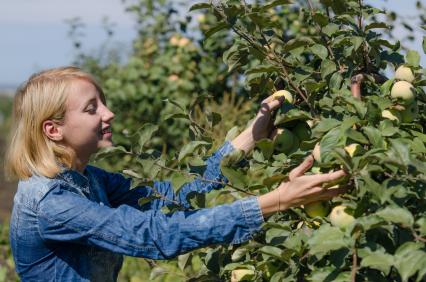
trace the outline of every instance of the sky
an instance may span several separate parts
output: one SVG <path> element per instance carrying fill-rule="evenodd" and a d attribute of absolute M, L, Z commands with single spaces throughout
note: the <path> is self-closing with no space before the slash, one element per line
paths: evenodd
<path fill-rule="evenodd" d="M 105 41 L 106 36 L 101 23 L 103 17 L 107 16 L 110 22 L 115 23 L 115 31 L 114 40 L 130 47 L 131 40 L 135 37 L 134 23 L 131 15 L 125 12 L 122 0 L 0 0 L 0 88 L 14 87 L 24 81 L 33 73 L 40 70 L 70 64 L 76 55 L 68 36 L 69 26 L 65 23 L 66 19 L 80 17 L 82 21 L 86 25 L 83 46 L 84 50 L 93 51 Z M 415 0 L 370 0 L 369 2 L 380 7 L 387 7 L 407 17 L 415 14 Z M 419 28 L 416 32 L 419 36 L 414 45 L 409 47 L 419 51 L 422 55 L 422 64 L 426 66 L 426 57 L 421 50 L 421 39 L 426 33 Z M 421 0 L 425 6 L 426 0 Z"/>

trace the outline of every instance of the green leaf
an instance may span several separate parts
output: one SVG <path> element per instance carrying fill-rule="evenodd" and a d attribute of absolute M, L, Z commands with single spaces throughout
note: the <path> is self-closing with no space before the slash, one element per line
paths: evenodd
<path fill-rule="evenodd" d="M 385 142 L 382 137 L 381 135 L 381 131 L 378 129 L 370 126 L 366 126 L 362 128 L 364 132 L 367 136 L 374 148 L 385 148 Z"/>
<path fill-rule="evenodd" d="M 401 224 L 408 227 L 413 225 L 414 221 L 413 215 L 407 209 L 398 207 L 399 206 L 389 206 L 375 213 L 388 222 L 391 222 Z"/>
<path fill-rule="evenodd" d="M 178 158 L 179 161 L 181 161 L 185 158 L 193 153 L 194 151 L 203 146 L 207 146 L 206 147 L 211 145 L 211 143 L 203 141 L 191 141 L 184 146 L 180 152 Z"/>
<path fill-rule="evenodd" d="M 322 27 L 326 26 L 329 22 L 329 18 L 324 14 L 320 12 L 316 12 L 313 16 L 313 20 L 316 22 Z"/>
<path fill-rule="evenodd" d="M 384 204 L 385 202 L 390 201 L 391 196 L 383 185 L 375 181 L 368 176 L 363 174 L 361 177 L 362 181 L 365 183 L 365 187 L 364 187 L 367 191 L 371 192 L 380 203 L 380 204 Z"/>
<path fill-rule="evenodd" d="M 388 275 L 391 267 L 393 266 L 394 258 L 392 255 L 386 253 L 382 250 L 377 250 L 379 251 L 372 252 L 368 255 L 362 258 L 361 263 L 361 267 L 367 267 L 381 271 L 386 275 Z"/>
<path fill-rule="evenodd" d="M 323 134 L 340 125 L 342 123 L 339 120 L 331 118 L 322 118 L 319 123 L 313 128 L 312 133 L 313 136 L 317 136 L 317 137 Z"/>
<path fill-rule="evenodd" d="M 285 261 L 283 258 L 283 250 L 277 247 L 271 246 L 265 246 L 261 248 L 260 247 L 259 251 L 264 254 L 268 255 L 280 260 Z"/>
<path fill-rule="evenodd" d="M 210 37 L 214 34 L 222 30 L 229 28 L 229 24 L 225 22 L 221 21 L 216 24 L 207 31 L 205 32 L 205 36 L 204 40 L 208 39 Z"/>
<path fill-rule="evenodd" d="M 289 40 L 284 46 L 283 49 L 284 52 L 288 52 L 292 50 L 300 47 L 309 45 L 309 44 L 313 43 L 313 40 L 309 37 L 299 37 L 301 38 L 297 38 Z"/>
<path fill-rule="evenodd" d="M 320 67 L 321 71 L 321 75 L 324 80 L 327 76 L 336 71 L 336 65 L 333 61 L 329 60 L 323 60 Z"/>
<path fill-rule="evenodd" d="M 407 63 L 415 67 L 418 67 L 420 62 L 420 56 L 417 51 L 409 50 L 406 55 L 406 59 Z"/>
<path fill-rule="evenodd" d="M 269 9 L 277 6 L 284 5 L 292 4 L 293 2 L 289 0 L 273 0 L 266 4 L 262 7 L 261 11 L 265 11 Z"/>
<path fill-rule="evenodd" d="M 189 10 L 190 12 L 196 10 L 208 8 L 210 8 L 210 4 L 208 3 L 197 3 L 193 5 L 192 5 Z"/>
<path fill-rule="evenodd" d="M 342 133 L 340 128 L 333 128 L 333 129 L 328 132 L 328 133 L 324 135 L 320 142 L 320 148 L 321 152 L 320 153 L 322 161 L 326 161 L 327 157 L 332 156 L 326 153 L 333 151 L 336 148 L 341 147 L 341 148 L 345 145 L 346 141 L 346 135 Z"/>
<path fill-rule="evenodd" d="M 397 249 L 395 253 L 395 267 L 400 274 L 403 281 L 408 281 L 408 279 L 416 274 L 416 272 L 425 273 L 426 265 L 426 252 L 422 249 L 424 248 L 423 244 L 416 242 L 406 242 Z"/>
<path fill-rule="evenodd" d="M 228 66 L 228 72 L 231 72 L 236 69 L 246 64 L 248 60 L 248 57 L 249 53 L 247 48 L 243 45 L 239 44 L 234 44 L 230 49 L 224 52 L 223 56 L 223 60 Z"/>
<path fill-rule="evenodd" d="M 316 44 L 312 46 L 311 45 L 310 50 L 311 50 L 313 54 L 317 55 L 319 58 L 323 59 L 323 60 L 327 58 L 328 54 L 328 52 L 327 48 L 322 45 L 318 44 Z"/>
<path fill-rule="evenodd" d="M 186 253 L 188 254 L 179 255 L 178 258 L 178 265 L 181 270 L 184 271 L 184 269 L 188 266 L 191 261 L 192 253 Z"/>
<path fill-rule="evenodd" d="M 392 139 L 391 141 L 390 139 L 391 145 L 390 150 L 388 150 L 388 155 L 392 161 L 393 162 L 398 164 L 402 164 L 406 166 L 410 164 L 410 161 L 409 146 L 404 142 L 400 139 Z"/>
<path fill-rule="evenodd" d="M 240 188 L 244 188 L 248 186 L 247 185 L 246 175 L 240 171 L 237 170 L 229 167 L 222 166 L 221 169 L 222 173 L 229 181 L 232 185 Z"/>
<path fill-rule="evenodd" d="M 274 124 L 275 126 L 287 123 L 288 122 L 296 120 L 305 120 L 312 119 L 311 115 L 308 112 L 296 109 L 292 109 L 287 112 L 276 117 Z"/>
<path fill-rule="evenodd" d="M 272 156 L 274 149 L 274 143 L 272 140 L 268 139 L 264 138 L 266 139 L 262 139 L 256 142 L 256 147 L 257 147 L 261 150 L 264 157 L 264 159 L 268 159 Z"/>
<path fill-rule="evenodd" d="M 422 44 L 424 53 L 426 54 L 426 36 L 424 36 L 423 39 Z"/>
<path fill-rule="evenodd" d="M 195 176 L 191 175 L 192 176 L 181 174 L 183 173 L 174 173 L 170 179 L 174 191 L 179 191 L 180 188 L 186 183 L 188 183 L 194 180 L 195 178 Z"/>
<path fill-rule="evenodd" d="M 323 224 L 320 228 L 313 233 L 311 238 L 307 242 L 310 248 L 309 252 L 314 255 L 319 254 L 323 254 L 333 250 L 337 250 L 341 248 L 347 248 L 351 246 L 351 242 L 345 238 L 344 233 L 337 227 L 331 226 L 328 224 Z"/>
<path fill-rule="evenodd" d="M 385 28 L 385 29 L 389 28 L 387 24 L 383 22 L 375 22 L 371 23 L 367 25 L 366 24 L 365 31 L 367 31 L 371 29 L 381 28 Z"/>
<path fill-rule="evenodd" d="M 167 269 L 159 266 L 155 266 L 151 271 L 149 278 L 149 280 L 153 280 L 167 273 L 168 273 Z"/>
<path fill-rule="evenodd" d="M 234 251 L 231 257 L 231 260 L 234 262 L 238 261 L 247 254 L 249 250 L 247 248 L 243 247 L 240 247 Z"/>

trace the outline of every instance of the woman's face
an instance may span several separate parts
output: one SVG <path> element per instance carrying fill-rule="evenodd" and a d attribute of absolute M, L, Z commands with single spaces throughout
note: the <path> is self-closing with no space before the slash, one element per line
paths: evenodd
<path fill-rule="evenodd" d="M 64 122 L 61 126 L 62 130 L 63 143 L 74 150 L 78 158 L 83 159 L 87 159 L 100 148 L 112 146 L 112 141 L 111 122 L 114 117 L 114 115 L 106 106 L 102 101 L 99 93 L 94 85 L 88 81 L 83 79 L 77 79 L 72 82 L 67 99 L 66 110 Z"/>

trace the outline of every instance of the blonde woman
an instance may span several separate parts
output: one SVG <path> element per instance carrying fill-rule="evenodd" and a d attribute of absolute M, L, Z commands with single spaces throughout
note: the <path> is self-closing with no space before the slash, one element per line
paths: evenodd
<path fill-rule="evenodd" d="M 163 214 L 159 209 L 171 201 L 178 201 L 185 207 L 190 207 L 185 196 L 192 191 L 208 192 L 221 186 L 196 180 L 186 185 L 175 195 L 169 182 L 157 182 L 151 187 L 140 187 L 130 190 L 130 181 L 119 174 L 113 173 L 88 165 L 90 157 L 100 148 L 112 145 L 111 123 L 115 115 L 106 107 L 104 93 L 92 76 L 75 67 L 65 67 L 44 71 L 33 75 L 17 92 L 14 103 L 15 126 L 7 156 L 7 170 L 10 175 L 20 179 L 15 197 L 10 229 L 11 245 L 17 271 L 22 281 L 115 281 L 122 264 L 122 255 L 161 259 L 168 259 L 197 248 L 213 244 L 237 244 L 248 240 L 260 230 L 265 217 L 275 212 L 310 202 L 335 196 L 343 190 L 336 189 L 329 191 L 320 188 L 323 182 L 332 181 L 344 175 L 343 171 L 314 176 L 302 176 L 314 161 L 311 156 L 289 174 L 289 182 L 284 182 L 274 191 L 258 197 L 250 197 L 225 205 L 202 209 L 175 212 L 171 214 Z M 225 180 L 220 171 L 219 164 L 223 156 L 236 149 L 251 150 L 256 140 L 270 135 L 271 113 L 281 102 L 270 97 L 264 101 L 252 125 L 231 142 L 227 142 L 207 160 L 207 168 L 203 177 L 213 180 Z M 140 206 L 137 199 L 150 196 L 154 190 L 162 194 L 162 198 Z"/>

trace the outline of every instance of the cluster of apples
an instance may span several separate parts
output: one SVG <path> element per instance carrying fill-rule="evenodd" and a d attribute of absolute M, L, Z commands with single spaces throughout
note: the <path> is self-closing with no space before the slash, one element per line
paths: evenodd
<path fill-rule="evenodd" d="M 417 116 L 418 112 L 418 108 L 415 97 L 416 93 L 415 89 L 412 83 L 414 81 L 415 77 L 412 70 L 408 67 L 404 66 L 399 66 L 395 73 L 395 79 L 396 81 L 392 87 L 390 95 L 393 98 L 398 100 L 398 105 L 382 111 L 382 117 L 395 121 L 400 122 L 408 123 L 413 121 Z"/>
<path fill-rule="evenodd" d="M 296 122 L 287 123 L 286 127 L 278 128 L 271 134 L 274 136 L 274 146 L 275 152 L 289 154 L 295 152 L 299 147 L 301 142 L 310 139 L 311 134 L 310 123 L 303 121 L 296 121 Z M 294 100 L 292 95 L 289 91 L 285 90 L 279 90 L 272 95 L 276 99 L 280 99 L 281 97 L 285 100 L 283 102 L 283 108 L 294 103 Z"/>
<path fill-rule="evenodd" d="M 276 135 L 274 139 L 274 147 L 277 152 L 282 152 L 287 154 L 295 151 L 300 147 L 300 141 L 309 140 L 311 136 L 310 128 L 312 125 L 312 121 L 298 121 L 298 122 L 285 128 L 278 128 L 274 135 Z M 332 224 L 342 229 L 346 228 L 354 222 L 355 218 L 346 211 L 347 207 L 343 205 L 337 205 L 331 210 L 330 204 L 326 201 L 318 201 L 307 204 L 303 208 L 307 215 L 313 218 L 316 217 L 324 217 L 329 216 L 329 219 Z M 294 99 L 290 92 L 286 90 L 281 90 L 274 93 L 273 97 L 277 99 L 282 97 L 285 99 L 284 103 L 293 104 Z M 355 144 L 350 144 L 345 147 L 346 152 L 352 157 L 361 153 L 363 149 L 361 145 L 354 143 Z M 317 162 L 321 162 L 320 149 L 320 145 L 318 142 L 313 151 L 314 158 Z M 329 189 L 338 188 L 338 184 L 327 188 Z M 317 173 L 321 173 L 318 170 Z"/>

